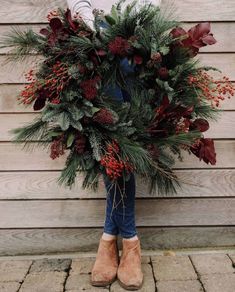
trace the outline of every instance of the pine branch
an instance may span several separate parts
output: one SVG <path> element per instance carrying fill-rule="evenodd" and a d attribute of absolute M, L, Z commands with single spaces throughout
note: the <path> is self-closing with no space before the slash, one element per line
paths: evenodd
<path fill-rule="evenodd" d="M 35 146 L 43 146 L 43 147 L 47 146 L 50 142 L 45 139 L 48 138 L 48 123 L 43 121 L 39 118 L 38 117 L 33 120 L 33 121 L 22 127 L 11 129 L 9 132 L 14 135 L 14 136 L 11 141 L 14 142 L 18 142 L 22 143 L 23 141 L 23 148 L 27 148 L 27 150 L 33 150 Z"/>
<path fill-rule="evenodd" d="M 12 27 L 12 31 L 10 32 L 6 35 L 0 40 L 0 48 L 4 48 L 8 47 L 13 49 L 8 53 L 8 54 L 6 58 L 6 63 L 11 62 L 19 61 L 23 61 L 27 58 L 29 54 L 37 53 L 41 53 L 41 47 L 43 43 L 44 42 L 42 37 L 35 33 L 32 29 L 28 29 L 27 31 L 22 31 L 18 28 L 16 27 Z"/>
<path fill-rule="evenodd" d="M 77 174 L 76 172 L 78 168 L 81 161 L 81 157 L 80 156 L 76 151 L 77 150 L 71 150 L 66 160 L 65 166 L 60 175 L 60 176 L 57 181 L 59 185 L 65 184 L 65 185 L 70 187 L 70 190 L 75 181 Z"/>

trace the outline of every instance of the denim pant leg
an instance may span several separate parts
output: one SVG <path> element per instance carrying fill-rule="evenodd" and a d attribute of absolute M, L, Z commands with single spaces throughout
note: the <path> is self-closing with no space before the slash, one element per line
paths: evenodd
<path fill-rule="evenodd" d="M 115 235 L 120 234 L 124 238 L 131 238 L 137 234 L 135 222 L 135 197 L 136 189 L 135 176 L 131 172 L 129 181 L 124 181 L 122 177 L 118 179 L 116 184 L 112 183 L 107 177 L 104 177 L 104 181 L 106 188 L 107 192 L 106 215 L 105 219 L 104 232 L 110 234 Z"/>
<path fill-rule="evenodd" d="M 129 238 L 135 236 L 137 233 L 135 223 L 135 197 L 136 189 L 135 178 L 133 173 L 131 173 L 130 178 L 126 183 L 121 176 L 117 181 L 118 185 L 113 185 L 111 181 L 106 177 L 104 177 L 104 181 L 107 193 L 106 208 L 105 222 L 104 227 L 104 232 L 110 234 L 115 235 L 120 234 L 124 238 Z M 130 101 L 130 95 L 125 91 L 122 90 L 117 86 L 107 88 L 107 93 L 112 96 L 117 100 L 121 102 L 125 101 L 126 102 Z M 133 71 L 133 68 L 129 64 L 126 58 L 121 61 L 121 67 L 124 73 L 129 73 Z"/>

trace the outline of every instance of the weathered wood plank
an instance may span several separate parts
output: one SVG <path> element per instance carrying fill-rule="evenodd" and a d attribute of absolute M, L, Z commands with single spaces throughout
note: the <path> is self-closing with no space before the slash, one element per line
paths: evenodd
<path fill-rule="evenodd" d="M 25 83 L 27 82 L 24 75 L 26 72 L 27 74 L 30 69 L 36 69 L 37 65 L 43 60 L 41 56 L 28 56 L 24 62 L 7 62 L 6 64 L 6 56 L 1 54 L 0 59 L 0 65 L 2 69 L 0 72 L 0 83 Z"/>
<path fill-rule="evenodd" d="M 5 256 L 43 254 L 75 252 L 97 252 L 98 240 L 102 233 L 102 228 L 84 228 L 82 229 L 72 228 L 70 229 L 36 229 L 4 230 L 0 230 L 0 255 Z M 166 249 L 189 248 L 202 248 L 234 246 L 235 227 L 202 227 L 152 228 L 143 228 L 139 227 L 138 232 L 141 242 L 142 250 Z"/>
<path fill-rule="evenodd" d="M 0 172 L 0 200 L 6 199 L 11 200 L 18 199 L 65 199 L 78 198 L 82 199 L 89 198 L 106 198 L 106 192 L 102 178 L 100 178 L 100 185 L 99 189 L 96 193 L 91 190 L 83 190 L 81 186 L 82 176 L 78 174 L 76 184 L 71 190 L 67 188 L 59 186 L 56 181 L 60 174 L 60 172 L 52 172 L 48 171 L 42 172 L 35 171 L 33 172 Z M 205 170 L 179 170 L 175 171 L 182 183 L 182 189 L 179 189 L 177 195 L 173 194 L 169 194 L 167 197 L 210 197 L 221 197 L 234 196 L 235 192 L 235 170 Z M 137 176 L 136 183 L 136 198 L 147 197 L 166 197 L 165 195 L 150 195 L 147 187 Z"/>
<path fill-rule="evenodd" d="M 0 168 L 2 171 L 17 170 L 59 170 L 63 168 L 65 163 L 66 155 L 60 157 L 60 158 L 53 160 L 49 157 L 49 151 L 37 148 L 32 152 L 22 149 L 22 144 L 16 143 L 5 142 L 0 144 Z M 185 151 L 184 158 L 184 162 L 176 162 L 175 168 L 221 168 L 234 167 L 235 163 L 235 140 L 229 141 L 215 141 L 215 146 L 217 154 L 217 164 L 213 166 L 207 164 L 201 161 L 194 155 L 188 155 Z"/>
<path fill-rule="evenodd" d="M 176 1 L 162 0 L 162 7 L 167 7 L 169 10 L 170 8 L 168 4 L 172 5 L 172 1 L 174 3 L 172 9 L 174 11 L 174 15 L 177 16 L 179 20 L 184 21 L 209 21 L 207 20 L 214 21 L 231 21 L 235 19 L 235 0 L 207 0 L 209 1 L 198 0 L 196 3 L 191 0 L 178 0 Z"/>
<path fill-rule="evenodd" d="M 10 5 L 8 0 L 1 0 L 0 17 L 0 23 L 32 23 L 47 22 L 47 16 L 48 12 L 62 6 L 64 9 L 67 5 L 65 0 L 43 0 L 39 1 L 35 0 L 12 0 Z"/>
<path fill-rule="evenodd" d="M 235 64 L 235 54 L 231 53 L 228 54 L 224 53 L 219 54 L 215 53 L 211 54 L 205 54 L 201 53 L 203 54 L 199 54 L 197 58 L 200 60 L 202 65 L 205 66 L 212 66 L 217 68 L 221 70 L 222 74 L 218 72 L 212 72 L 211 70 L 210 74 L 216 78 L 220 79 L 225 75 L 230 78 L 231 82 L 235 80 L 235 72 L 232 68 L 231 64 Z"/>
<path fill-rule="evenodd" d="M 235 33 L 234 35 L 235 23 L 233 22 L 211 22 L 211 30 L 214 35 L 215 39 L 216 37 L 217 43 L 215 44 L 210 46 L 206 46 L 200 49 L 201 52 L 235 52 Z M 30 28 L 37 33 L 39 33 L 40 29 L 46 26 L 46 24 L 33 24 L 23 25 L 17 24 L 19 25 L 14 25 L 10 24 L 12 25 L 0 25 L 0 36 L 3 37 L 11 31 L 13 27 L 18 29 L 22 31 L 26 31 Z M 193 26 L 197 24 L 197 22 L 193 23 L 182 23 L 182 27 L 187 30 L 189 29 Z M 10 51 L 10 48 L 0 48 L 0 54 L 7 53 Z"/>
<path fill-rule="evenodd" d="M 6 113 L 9 112 L 15 113 L 14 112 L 18 113 L 27 112 L 34 112 L 32 108 L 32 106 L 28 107 L 24 107 L 22 104 L 18 104 L 17 100 L 16 99 L 18 93 L 22 90 L 24 86 L 23 85 L 5 84 L 0 84 L 0 112 Z M 221 104 L 220 109 L 227 110 L 235 110 L 235 98 L 226 98 Z"/>
<path fill-rule="evenodd" d="M 206 1 L 200 0 L 197 1 L 197 5 L 193 5 L 191 0 L 179 0 L 174 2 L 174 7 L 171 8 L 175 13 L 179 20 L 186 21 L 207 21 L 208 19 L 216 21 L 228 21 L 235 20 L 235 15 L 234 11 L 235 4 L 234 0 L 210 0 Z M 66 6 L 66 1 L 62 0 L 43 0 L 39 1 L 35 0 L 12 0 L 10 6 L 8 0 L 2 0 L 1 4 L 0 17 L 0 23 L 36 23 L 43 22 L 47 21 L 46 16 L 49 11 L 54 9 L 59 6 L 65 8 Z M 99 7 L 107 10 L 111 7 L 111 3 L 109 3 L 105 0 L 99 0 Z M 171 6 L 173 1 L 162 0 L 162 6 L 166 6 L 169 2 Z"/>
<path fill-rule="evenodd" d="M 34 114 L 31 113 L 27 114 L 0 114 L 0 141 L 11 141 L 12 137 L 10 130 L 14 128 L 23 126 L 33 121 L 38 115 L 37 113 Z M 210 121 L 210 129 L 205 133 L 205 137 L 216 138 L 235 138 L 235 132 L 233 128 L 235 121 L 235 110 L 230 112 L 220 112 L 221 116 L 218 122 Z"/>
<path fill-rule="evenodd" d="M 44 200 L 40 201 L 0 201 L 0 223 L 1 228 L 44 228 L 61 227 L 65 228 L 70 227 L 102 227 L 105 214 L 105 200 Z M 215 226 L 230 225 L 234 225 L 235 221 L 235 198 L 211 198 L 172 199 L 150 199 L 146 200 L 140 199 L 136 199 L 136 222 L 137 226 L 155 226 L 159 227 L 168 226 L 190 226 L 194 225 L 198 226 L 209 225 Z"/>
<path fill-rule="evenodd" d="M 32 106 L 30 104 L 30 107 L 25 107 L 24 105 L 19 103 L 17 99 L 17 96 L 24 87 L 24 85 L 20 85 L 6 84 L 8 85 L 1 84 L 0 87 L 0 112 L 4 112 L 2 113 L 9 112 L 17 112 L 21 113 L 22 112 L 33 112 Z"/>
<path fill-rule="evenodd" d="M 22 83 L 26 82 L 24 75 L 26 73 L 31 69 L 35 69 L 42 59 L 42 56 L 29 56 L 24 63 L 5 63 L 5 56 L 0 54 L 0 65 L 3 70 L 0 71 L 0 83 Z M 217 68 L 222 70 L 223 74 L 216 72 L 210 72 L 216 78 L 221 78 L 221 76 L 226 75 L 230 78 L 231 81 L 235 81 L 235 71 L 231 65 L 235 63 L 235 53 L 228 53 L 230 54 L 222 53 L 217 53 L 209 54 L 211 53 L 206 54 L 202 53 L 197 57 L 202 61 L 202 65 L 217 67 Z"/>

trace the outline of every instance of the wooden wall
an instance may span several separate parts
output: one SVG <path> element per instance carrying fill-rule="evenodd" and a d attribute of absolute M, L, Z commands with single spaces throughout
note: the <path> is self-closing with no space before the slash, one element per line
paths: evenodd
<path fill-rule="evenodd" d="M 33 119 L 37 114 L 16 104 L 16 94 L 22 87 L 25 80 L 23 75 L 32 65 L 35 61 L 35 57 L 31 57 L 27 64 L 1 65 L 0 76 L 0 254 L 3 255 L 95 250 L 101 233 L 104 219 L 105 197 L 104 185 L 101 185 L 99 193 L 84 191 L 80 188 L 79 179 L 76 187 L 71 190 L 57 187 L 56 181 L 63 166 L 65 158 L 61 158 L 53 162 L 45 151 L 40 150 L 30 153 L 22 150 L 22 145 L 11 144 L 8 130 Z M 235 127 L 235 98 L 224 101 L 222 110 L 220 123 L 212 125 L 206 136 L 215 138 L 215 142 L 217 153 L 217 164 L 212 166 L 199 162 L 196 157 L 185 155 L 186 160 L 182 163 L 177 163 L 176 170 L 180 178 L 187 182 L 177 196 L 159 197 L 150 197 L 143 185 L 138 181 L 136 206 L 138 231 L 145 249 L 226 246 L 235 245 Z M 185 23 L 185 27 L 189 27 L 200 21 L 211 21 L 212 30 L 218 43 L 202 50 L 199 56 L 205 64 L 218 67 L 235 82 L 235 0 L 176 0 L 175 5 L 178 9 L 177 16 Z M 0 35 L 5 34 L 13 24 L 22 28 L 33 27 L 36 31 L 45 24 L 47 12 L 60 5 L 65 7 L 65 0 L 13 0 L 9 1 L 1 0 L 0 13 Z M 0 63 L 3 64 L 7 49 L 0 49 Z M 168 1 L 163 0 L 163 6 Z"/>

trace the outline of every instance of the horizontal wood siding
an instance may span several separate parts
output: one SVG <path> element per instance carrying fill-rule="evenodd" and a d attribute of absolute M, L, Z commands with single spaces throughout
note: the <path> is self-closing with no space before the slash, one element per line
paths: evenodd
<path fill-rule="evenodd" d="M 0 48 L 0 216 L 0 255 L 31 254 L 79 251 L 96 251 L 98 243 L 98 239 L 102 232 L 104 217 L 106 192 L 101 178 L 98 193 L 88 190 L 83 190 L 81 185 L 82 175 L 78 174 L 75 186 L 71 189 L 58 186 L 57 180 L 64 165 L 66 155 L 54 161 L 50 159 L 48 149 L 37 148 L 31 152 L 24 150 L 21 143 L 12 143 L 10 130 L 29 122 L 39 114 L 17 103 L 17 95 L 26 83 L 24 75 L 29 69 L 34 68 L 42 61 L 42 56 L 29 56 L 24 64 L 5 64 L 5 54 L 11 53 L 8 48 Z M 184 154 L 184 161 L 175 163 L 175 171 L 182 183 L 182 188 L 175 194 L 150 195 L 145 182 L 137 177 L 136 221 L 143 249 L 185 248 L 194 247 L 222 247 L 235 245 L 235 97 L 221 103 L 221 117 L 217 123 L 210 122 L 210 128 L 204 136 L 214 138 L 217 156 L 217 164 L 213 166 L 205 164 L 193 155 Z M 217 67 L 235 83 L 235 0 L 200 0 L 196 1 L 188 0 L 162 0 L 162 8 L 175 2 L 172 9 L 179 20 L 183 22 L 182 26 L 187 29 L 201 21 L 210 21 L 213 34 L 217 41 L 215 45 L 202 48 L 198 57 L 204 65 Z M 59 6 L 66 7 L 66 0 L 2 0 L 0 8 L 0 38 L 7 34 L 13 27 L 19 29 L 32 29 L 37 32 L 47 23 L 47 13 Z M 214 77 L 222 77 L 217 72 Z"/>

